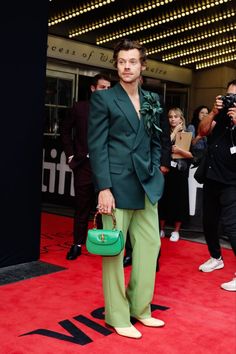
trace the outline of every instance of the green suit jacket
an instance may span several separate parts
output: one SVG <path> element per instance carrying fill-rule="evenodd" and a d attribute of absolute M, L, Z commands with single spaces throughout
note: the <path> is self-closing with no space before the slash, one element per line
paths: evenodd
<path fill-rule="evenodd" d="M 163 191 L 164 179 L 162 174 L 159 170 L 161 153 L 160 136 L 150 137 L 146 131 L 143 122 L 143 117 L 139 119 L 134 107 L 126 92 L 119 83 L 109 90 L 96 91 L 91 95 L 88 131 L 88 143 L 90 159 L 95 187 L 98 192 L 109 187 L 114 196 L 117 208 L 126 209 L 140 209 L 144 208 L 145 193 L 153 204 L 157 202 L 161 196 Z M 140 104 L 142 104 L 145 91 L 140 88 Z"/>

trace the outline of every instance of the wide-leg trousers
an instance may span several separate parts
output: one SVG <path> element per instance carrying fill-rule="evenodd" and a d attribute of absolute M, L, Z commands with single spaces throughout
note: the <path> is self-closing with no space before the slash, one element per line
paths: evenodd
<path fill-rule="evenodd" d="M 114 327 L 128 327 L 131 325 L 130 318 L 132 316 L 136 318 L 147 318 L 151 317 L 151 303 L 153 296 L 155 283 L 156 269 L 156 264 L 160 246 L 159 226 L 157 208 L 157 204 L 152 205 L 147 197 L 145 197 L 145 209 L 139 210 L 115 209 L 117 228 L 122 230 L 126 240 L 127 229 L 129 232 L 133 251 L 132 256 L 132 265 L 130 277 L 127 287 L 124 273 L 123 262 L 124 250 L 119 255 L 111 257 L 103 257 L 103 287 L 105 302 L 105 322 Z M 112 229 L 112 220 L 111 216 L 103 215 L 103 229 Z"/>

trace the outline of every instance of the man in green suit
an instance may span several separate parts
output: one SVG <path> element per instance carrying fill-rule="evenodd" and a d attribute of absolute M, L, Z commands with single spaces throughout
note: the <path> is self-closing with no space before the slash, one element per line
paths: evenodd
<path fill-rule="evenodd" d="M 103 286 L 105 301 L 105 321 L 120 335 L 132 338 L 141 338 L 142 334 L 131 324 L 130 317 L 134 317 L 145 326 L 154 327 L 163 327 L 164 322 L 151 316 L 151 303 L 154 291 L 157 258 L 160 247 L 160 241 L 157 208 L 157 203 L 162 194 L 164 181 L 160 168 L 161 147 L 160 140 L 161 130 L 159 126 L 160 115 L 162 111 L 158 95 L 142 90 L 139 84 L 141 73 L 146 69 L 146 49 L 136 41 L 125 39 L 119 42 L 114 50 L 113 59 L 118 72 L 119 82 L 109 90 L 95 92 L 91 95 L 88 136 L 88 142 L 90 159 L 95 186 L 98 192 L 98 209 L 103 215 L 103 225 L 105 229 L 112 229 L 112 218 L 109 216 L 114 210 L 118 228 L 122 230 L 125 237 L 129 228 L 130 237 L 133 250 L 132 261 L 133 265 L 129 282 L 126 290 L 123 265 L 123 252 L 113 257 L 103 257 Z"/>

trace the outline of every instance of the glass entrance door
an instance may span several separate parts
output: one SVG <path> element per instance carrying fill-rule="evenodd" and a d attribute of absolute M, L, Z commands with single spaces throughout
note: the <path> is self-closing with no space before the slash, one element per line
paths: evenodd
<path fill-rule="evenodd" d="M 69 107 L 71 107 L 74 95 L 75 85 L 75 74 L 62 72 L 48 69 L 46 79 L 45 105 L 45 114 L 44 135 L 54 136 L 55 137 L 59 135 L 60 122 L 64 119 Z"/>

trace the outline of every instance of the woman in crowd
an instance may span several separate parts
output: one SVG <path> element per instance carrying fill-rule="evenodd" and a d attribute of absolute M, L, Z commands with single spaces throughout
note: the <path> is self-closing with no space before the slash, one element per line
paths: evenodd
<path fill-rule="evenodd" d="M 166 223 L 173 224 L 175 230 L 171 233 L 170 240 L 175 242 L 179 240 L 179 231 L 183 222 L 187 221 L 189 214 L 189 201 L 188 182 L 189 168 L 192 157 L 192 153 L 176 145 L 176 137 L 178 133 L 186 131 L 185 122 L 182 110 L 176 107 L 169 110 L 168 115 L 170 126 L 170 136 L 172 144 L 172 154 L 171 167 L 169 172 L 165 177 L 165 186 L 163 195 L 159 203 L 159 214 L 161 233 L 161 237 L 165 236 L 164 228 Z M 174 158 L 176 154 L 181 158 Z"/>
<path fill-rule="evenodd" d="M 204 105 L 200 105 L 202 106 L 199 106 L 194 110 L 192 119 L 189 125 L 188 126 L 188 131 L 192 132 L 192 143 L 191 150 L 193 155 L 193 159 L 192 163 L 197 166 L 199 164 L 200 160 L 206 149 L 207 145 L 207 138 L 203 137 L 198 134 L 198 127 L 200 122 L 204 117 L 208 115 L 209 111 L 208 107 Z"/>

